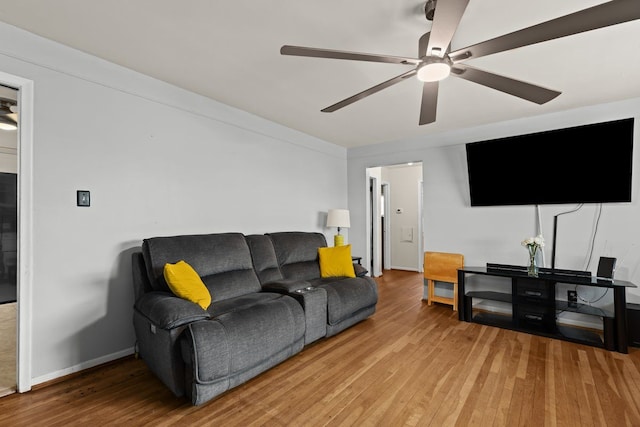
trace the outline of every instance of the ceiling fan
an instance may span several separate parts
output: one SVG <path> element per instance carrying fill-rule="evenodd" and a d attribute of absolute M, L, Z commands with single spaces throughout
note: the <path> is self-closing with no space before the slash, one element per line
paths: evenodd
<path fill-rule="evenodd" d="M 423 82 L 423 87 L 419 125 L 435 123 L 439 81 L 451 75 L 495 89 L 538 104 L 544 104 L 562 93 L 466 65 L 463 61 L 514 49 L 634 20 L 640 19 L 640 0 L 614 0 L 466 47 L 450 51 L 450 44 L 466 8 L 469 0 L 428 0 L 425 5 L 425 16 L 433 21 L 431 31 L 421 36 L 418 42 L 418 58 L 392 56 L 286 45 L 279 50 L 282 55 L 287 55 L 412 65 L 416 65 L 413 69 L 325 108 L 321 112 L 333 112 L 366 97 L 414 76 Z"/>
<path fill-rule="evenodd" d="M 12 100 L 0 97 L 0 130 L 13 130 L 17 129 L 17 124 L 16 117 L 17 109 L 16 102 Z"/>

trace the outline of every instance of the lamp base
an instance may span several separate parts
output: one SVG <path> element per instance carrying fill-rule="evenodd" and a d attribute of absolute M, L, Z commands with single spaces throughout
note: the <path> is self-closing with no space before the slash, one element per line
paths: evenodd
<path fill-rule="evenodd" d="M 337 235 L 334 235 L 334 246 L 343 246 L 344 244 L 344 236 L 339 234 L 335 234 Z"/>

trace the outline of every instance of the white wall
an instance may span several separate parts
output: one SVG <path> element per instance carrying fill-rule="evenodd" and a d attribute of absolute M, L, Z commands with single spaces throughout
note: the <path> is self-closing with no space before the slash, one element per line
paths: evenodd
<path fill-rule="evenodd" d="M 346 149 L 338 147 L 35 36 L 0 23 L 0 71 L 34 81 L 33 178 L 33 228 L 32 313 L 32 375 L 34 384 L 131 353 L 135 339 L 132 324 L 133 298 L 130 257 L 143 238 L 161 235 L 236 231 L 248 234 L 290 230 L 321 231 L 330 239 L 335 231 L 324 228 L 328 208 L 346 205 Z M 91 190 L 90 208 L 76 207 L 76 190 Z"/>
<path fill-rule="evenodd" d="M 584 108 L 566 112 L 501 123 L 437 135 L 371 146 L 350 149 L 348 153 L 349 204 L 352 217 L 351 241 L 356 252 L 366 247 L 364 224 L 365 170 L 369 167 L 415 161 L 423 161 L 425 250 L 458 252 L 464 254 L 466 265 L 484 266 L 487 262 L 526 265 L 528 253 L 519 243 L 536 232 L 536 212 L 534 206 L 503 207 L 470 207 L 467 179 L 465 143 L 513 135 L 630 117 L 636 117 L 632 203 L 604 204 L 597 230 L 591 262 L 587 264 L 591 239 L 596 228 L 596 205 L 585 205 L 579 212 L 560 216 L 556 260 L 556 267 L 560 268 L 595 271 L 599 256 L 617 257 L 618 263 L 615 278 L 640 284 L 640 166 L 640 116 L 640 99 Z M 550 266 L 554 215 L 572 209 L 576 205 L 551 205 L 541 207 L 542 230 L 549 243 L 544 249 L 547 265 Z M 628 289 L 627 301 L 640 302 L 640 289 Z M 581 294 L 594 300 L 601 291 L 580 289 Z M 517 187 L 519 182 L 524 190 L 529 173 L 513 178 Z M 426 140 L 439 148 L 426 148 Z M 539 160 L 531 158 L 532 165 L 538 164 Z M 553 173 L 544 170 L 539 173 Z"/>

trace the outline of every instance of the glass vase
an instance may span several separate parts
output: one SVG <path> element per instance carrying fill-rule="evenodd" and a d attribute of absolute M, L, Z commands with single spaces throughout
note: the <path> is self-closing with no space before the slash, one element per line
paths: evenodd
<path fill-rule="evenodd" d="M 539 270 L 536 261 L 536 250 L 529 250 L 529 263 L 527 271 L 528 275 L 534 277 L 538 277 L 538 274 Z"/>

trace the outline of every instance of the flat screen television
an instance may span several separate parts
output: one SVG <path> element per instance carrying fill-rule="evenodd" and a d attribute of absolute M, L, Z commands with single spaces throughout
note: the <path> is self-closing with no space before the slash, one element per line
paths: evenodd
<path fill-rule="evenodd" d="M 618 120 L 483 141 L 466 144 L 469 189 L 471 206 L 531 205 L 550 204 L 631 202 L 634 122 L 633 118 Z"/>

